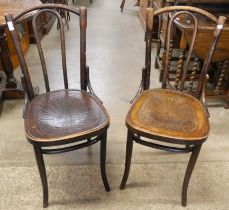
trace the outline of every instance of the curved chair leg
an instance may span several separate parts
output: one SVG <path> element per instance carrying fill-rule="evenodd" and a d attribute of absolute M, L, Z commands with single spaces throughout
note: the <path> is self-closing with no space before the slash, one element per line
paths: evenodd
<path fill-rule="evenodd" d="M 42 184 L 43 192 L 43 206 L 44 208 L 48 207 L 48 186 L 46 173 L 43 157 L 41 149 L 39 146 L 34 146 L 34 150 L 37 163 L 40 176 Z"/>
<path fill-rule="evenodd" d="M 121 11 L 122 13 L 124 8 L 125 2 L 125 0 L 122 0 L 120 7 Z"/>
<path fill-rule="evenodd" d="M 107 179 L 105 166 L 106 162 L 106 147 L 107 135 L 107 131 L 103 133 L 100 141 L 100 162 L 101 174 L 103 182 L 105 189 L 107 192 L 110 191 L 110 187 Z"/>
<path fill-rule="evenodd" d="M 126 184 L 129 174 L 131 162 L 133 146 L 133 135 L 131 131 L 129 130 L 128 129 L 127 140 L 126 151 L 126 155 L 125 168 L 123 177 L 120 187 L 121 191 L 122 190 L 125 188 Z"/>
<path fill-rule="evenodd" d="M 140 0 L 137 0 L 134 6 L 140 6 Z"/>
<path fill-rule="evenodd" d="M 202 144 L 196 146 L 195 147 L 192 152 L 189 162 L 187 167 L 186 172 L 183 183 L 182 192 L 182 206 L 184 206 L 184 208 L 187 204 L 187 192 L 188 186 L 193 170 L 195 166 L 195 164 L 197 160 L 199 153 L 201 149 Z"/>

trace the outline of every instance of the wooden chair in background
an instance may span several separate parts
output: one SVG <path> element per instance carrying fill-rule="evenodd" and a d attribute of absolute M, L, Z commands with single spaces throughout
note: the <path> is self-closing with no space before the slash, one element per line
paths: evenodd
<path fill-rule="evenodd" d="M 68 11 L 64 10 L 58 10 L 58 12 L 65 21 L 67 28 L 69 31 L 69 26 L 68 22 L 70 21 L 70 13 Z M 68 5 L 68 0 L 54 0 L 53 4 L 54 3 L 57 4 L 61 4 L 69 6 Z M 58 30 L 60 26 L 58 21 L 57 28 Z"/>
<path fill-rule="evenodd" d="M 203 10 L 188 6 L 174 6 L 172 7 L 166 7 L 155 11 L 151 8 L 147 8 L 146 27 L 146 43 L 145 66 L 142 71 L 142 79 L 139 91 L 139 95 L 135 98 L 126 118 L 126 125 L 128 130 L 126 152 L 126 158 L 124 175 L 119 189 L 124 189 L 127 181 L 130 169 L 133 146 L 134 141 L 145 146 L 167 151 L 178 153 L 187 153 L 191 152 L 191 156 L 187 168 L 183 183 L 182 194 L 182 205 L 187 206 L 187 190 L 190 178 L 203 143 L 207 140 L 210 130 L 208 118 L 208 114 L 204 106 L 204 92 L 207 79 L 207 71 L 216 46 L 225 22 L 225 17 L 218 18 Z M 170 15 L 170 19 L 167 28 L 165 64 L 163 74 L 161 89 L 150 89 L 151 49 L 153 25 L 154 18 L 162 15 Z M 192 56 L 198 30 L 198 20 L 195 16 L 196 13 L 205 17 L 215 25 L 215 30 L 211 45 L 206 59 L 203 65 L 199 79 L 196 81 L 190 80 L 186 80 L 188 69 L 192 59 Z M 168 79 L 168 70 L 170 67 L 169 58 L 172 53 L 170 41 L 173 34 L 174 22 L 179 19 L 183 19 L 183 24 L 189 24 L 192 32 L 192 39 L 189 48 L 184 56 L 184 66 L 179 66 L 180 70 L 179 80 L 172 82 Z M 185 92 L 187 85 L 189 88 L 189 95 Z M 155 140 L 160 143 L 153 142 Z"/>
<path fill-rule="evenodd" d="M 48 186 L 46 172 L 43 158 L 43 154 L 56 154 L 80 149 L 94 144 L 100 141 L 100 159 L 102 180 L 106 191 L 110 190 L 106 175 L 105 167 L 106 157 L 106 148 L 107 130 L 109 126 L 109 117 L 101 102 L 94 93 L 90 84 L 89 75 L 89 68 L 86 64 L 86 40 L 87 12 L 86 8 L 74 9 L 65 5 L 51 4 L 44 4 L 44 5 L 33 7 L 23 11 L 13 18 L 12 15 L 6 15 L 5 18 L 19 59 L 22 72 L 22 79 L 24 86 L 26 97 L 26 101 L 24 114 L 25 122 L 25 132 L 27 139 L 33 146 L 41 179 L 43 190 L 43 206 L 48 207 Z M 37 33 L 36 22 L 37 17 L 45 12 L 51 13 L 56 16 L 60 26 L 61 53 L 62 57 L 62 64 L 64 83 L 64 89 L 52 91 L 50 89 L 48 73 L 44 55 L 39 38 Z M 32 18 L 32 23 L 42 67 L 46 90 L 46 93 L 38 95 L 34 92 L 30 76 L 25 59 L 22 52 L 15 26 L 18 19 L 25 21 L 30 13 L 36 11 Z M 81 90 L 70 89 L 68 85 L 64 30 L 62 16 L 57 12 L 61 10 L 69 12 L 79 17 L 80 23 L 80 82 Z"/>

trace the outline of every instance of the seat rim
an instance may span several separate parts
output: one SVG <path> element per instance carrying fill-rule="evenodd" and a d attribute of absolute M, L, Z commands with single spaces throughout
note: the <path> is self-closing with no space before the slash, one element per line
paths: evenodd
<path fill-rule="evenodd" d="M 153 88 L 155 89 L 151 89 L 143 91 L 134 101 L 129 110 L 125 120 L 125 124 L 126 126 L 131 132 L 143 137 L 168 143 L 170 143 L 190 145 L 202 143 L 206 141 L 209 135 L 210 131 L 210 126 L 209 121 L 207 117 L 207 115 L 205 119 L 206 121 L 206 135 L 201 136 L 197 138 L 178 137 L 160 134 L 160 136 L 158 133 L 154 133 L 151 131 L 135 125 L 134 124 L 130 119 L 130 115 L 134 107 L 138 100 L 142 95 L 143 94 L 147 94 L 147 92 L 150 92 L 158 90 L 165 90 L 169 92 L 177 93 L 179 91 L 169 89 Z M 203 107 L 203 106 L 199 100 L 189 94 L 183 92 L 179 92 L 179 94 L 182 94 L 191 98 L 200 105 L 201 108 L 204 114 L 206 115 L 206 113 Z"/>
<path fill-rule="evenodd" d="M 37 143 L 45 145 L 60 145 L 64 143 L 72 143 L 86 138 L 90 138 L 98 135 L 104 132 L 109 127 L 110 123 L 110 118 L 105 108 L 97 98 L 91 93 L 84 90 L 74 89 L 59 89 L 61 90 L 56 90 L 45 93 L 43 93 L 35 97 L 32 101 L 36 98 L 44 96 L 48 94 L 51 94 L 55 92 L 69 91 L 80 92 L 89 96 L 101 109 L 106 119 L 103 124 L 96 128 L 89 129 L 85 131 L 81 132 L 77 132 L 73 134 L 60 137 L 54 137 L 50 138 L 50 137 L 45 138 L 37 137 L 31 134 L 26 128 L 26 124 L 29 119 L 30 118 L 25 118 L 24 123 L 24 131 L 27 139 L 31 144 Z"/>

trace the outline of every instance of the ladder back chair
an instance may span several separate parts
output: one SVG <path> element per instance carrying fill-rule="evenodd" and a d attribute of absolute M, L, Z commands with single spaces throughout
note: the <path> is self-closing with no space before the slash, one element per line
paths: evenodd
<path fill-rule="evenodd" d="M 126 124 L 128 131 L 127 138 L 125 168 L 123 178 L 119 189 L 124 189 L 127 181 L 130 169 L 133 146 L 133 142 L 149 147 L 176 153 L 191 153 L 191 155 L 184 178 L 182 190 L 182 205 L 187 206 L 187 190 L 190 178 L 203 143 L 207 140 L 210 130 L 208 118 L 208 114 L 204 108 L 204 91 L 207 79 L 207 71 L 216 46 L 224 25 L 225 17 L 218 18 L 203 10 L 188 6 L 174 6 L 163 8 L 155 11 L 151 8 L 147 8 L 147 16 L 145 40 L 146 41 L 145 62 L 145 66 L 142 71 L 142 78 L 140 88 L 138 94 L 134 100 L 128 113 L 126 119 Z M 187 71 L 191 61 L 199 25 L 195 14 L 204 15 L 214 26 L 214 35 L 205 61 L 201 70 L 201 76 L 195 83 L 193 90 L 189 95 L 184 91 L 184 87 L 191 84 L 186 84 L 194 81 L 186 80 L 187 75 Z M 157 89 L 150 89 L 151 52 L 153 24 L 154 18 L 167 13 L 171 16 L 168 24 L 166 42 L 166 57 L 162 81 L 162 87 Z M 189 48 L 184 56 L 184 65 L 180 69 L 180 79 L 178 84 L 172 83 L 168 80 L 169 58 L 171 52 L 170 47 L 170 41 L 173 29 L 177 20 L 183 20 L 183 24 L 189 24 L 192 32 L 192 39 Z"/>
<path fill-rule="evenodd" d="M 87 9 L 82 7 L 78 10 L 65 5 L 55 4 L 46 4 L 26 9 L 14 17 L 11 15 L 6 15 L 5 17 L 19 60 L 22 73 L 22 81 L 24 86 L 26 102 L 24 111 L 25 127 L 25 134 L 28 140 L 33 146 L 40 175 L 43 189 L 43 207 L 48 207 L 48 185 L 44 161 L 43 154 L 56 154 L 76 150 L 87 147 L 100 141 L 100 164 L 102 180 L 106 191 L 110 191 L 105 169 L 106 155 L 106 148 L 107 130 L 109 126 L 109 117 L 107 112 L 102 103 L 95 94 L 91 86 L 89 78 L 89 68 L 86 63 L 86 38 L 87 16 Z M 60 27 L 58 33 L 60 33 L 60 39 L 62 62 L 62 66 L 64 82 L 64 88 L 59 90 L 51 91 L 50 89 L 48 73 L 46 62 L 41 43 L 38 37 L 36 25 L 36 19 L 43 13 L 48 13 L 55 15 Z M 26 61 L 21 49 L 17 32 L 15 27 L 18 21 L 23 22 L 31 18 L 32 13 L 32 23 L 44 77 L 46 92 L 42 94 L 38 95 L 34 91 Z M 68 11 L 72 15 L 79 17 L 80 39 L 80 90 L 70 89 L 68 83 L 65 42 L 65 33 L 62 18 L 58 11 Z"/>

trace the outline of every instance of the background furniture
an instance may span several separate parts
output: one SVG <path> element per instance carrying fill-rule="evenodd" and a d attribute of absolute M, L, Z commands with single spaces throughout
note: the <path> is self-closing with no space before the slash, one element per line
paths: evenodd
<path fill-rule="evenodd" d="M 47 34 L 48 34 L 52 27 L 55 21 L 55 19 L 54 15 L 48 13 L 44 13 L 44 14 L 40 16 L 37 20 L 37 25 L 38 33 L 40 40 Z M 28 21 L 27 25 L 28 25 L 30 39 L 30 43 L 35 43 L 35 39 L 34 34 L 32 29 L 32 25 L 31 21 Z M 54 0 L 41 0 L 42 3 L 55 3 Z"/>
<path fill-rule="evenodd" d="M 43 154 L 54 154 L 67 152 L 87 147 L 100 141 L 100 166 L 103 183 L 106 191 L 110 190 L 106 175 L 105 167 L 106 155 L 106 146 L 107 130 L 109 126 L 109 117 L 101 102 L 94 93 L 90 84 L 89 75 L 89 68 L 86 64 L 86 40 L 87 12 L 86 8 L 80 8 L 79 11 L 65 5 L 49 4 L 44 4 L 23 11 L 14 17 L 11 15 L 6 15 L 6 20 L 20 63 L 21 69 L 23 74 L 22 79 L 25 90 L 25 108 L 24 112 L 25 124 L 25 132 L 28 141 L 33 145 L 43 188 L 43 207 L 48 207 L 48 186 L 46 172 L 43 158 Z M 60 27 L 60 35 L 62 62 L 62 66 L 64 82 L 64 89 L 61 90 L 51 91 L 50 88 L 47 68 L 36 25 L 35 23 L 37 18 L 47 12 L 52 13 L 58 19 Z M 42 66 L 46 90 L 46 93 L 38 95 L 34 92 L 26 62 L 22 52 L 15 27 L 15 22 L 21 18 L 26 17 L 31 11 L 37 11 L 32 20 L 33 29 Z M 80 18 L 80 90 L 69 89 L 68 85 L 67 68 L 67 61 L 65 47 L 64 25 L 61 15 L 57 12 L 61 10 L 69 12 Z"/>
<path fill-rule="evenodd" d="M 120 189 L 124 189 L 127 181 L 130 169 L 133 146 L 134 141 L 145 146 L 177 153 L 187 153 L 191 152 L 191 156 L 188 164 L 183 183 L 182 192 L 182 205 L 187 206 L 187 191 L 190 178 L 203 143 L 207 140 L 210 131 L 208 118 L 208 114 L 205 108 L 204 101 L 204 92 L 207 79 L 206 74 L 210 63 L 225 21 L 225 17 L 218 18 L 203 10 L 197 8 L 185 6 L 175 6 L 173 7 L 166 7 L 155 11 L 151 8 L 147 9 L 146 28 L 145 40 L 146 44 L 145 65 L 142 71 L 142 77 L 139 94 L 134 101 L 130 109 L 126 118 L 126 125 L 128 130 L 126 152 L 126 158 L 125 169 Z M 165 63 L 162 80 L 162 89 L 150 89 L 151 52 L 151 47 L 153 31 L 153 22 L 156 16 L 170 14 L 170 20 L 167 26 Z M 184 59 L 185 63 L 180 74 L 180 81 L 171 83 L 168 77 L 168 71 L 171 65 L 170 60 L 171 46 L 170 41 L 173 35 L 173 25 L 175 21 L 183 18 L 185 15 L 185 20 L 192 20 L 192 37 L 190 46 Z M 198 80 L 195 82 L 196 88 L 194 88 L 194 80 L 187 80 L 188 70 L 196 43 L 198 23 L 194 13 L 197 13 L 212 21 L 214 24 L 215 31 L 214 36 L 211 41 L 210 47 Z M 189 86 L 192 95 L 185 93 L 185 86 Z"/>
<path fill-rule="evenodd" d="M 219 44 L 219 56 L 217 61 L 213 58 L 209 72 L 210 77 L 209 81 L 209 85 L 207 87 L 207 93 L 206 91 L 207 98 L 220 98 L 225 100 L 224 108 L 229 108 L 229 73 L 227 45 L 228 39 L 227 32 L 224 32 Z M 226 0 L 215 0 L 217 1 L 209 0 L 200 1 L 196 0 L 140 0 L 139 15 L 139 19 L 145 31 L 146 27 L 146 11 L 147 7 L 151 7 L 155 10 L 168 6 L 179 5 L 191 5 L 196 7 L 201 8 L 212 13 L 216 16 L 222 15 L 229 16 L 229 2 Z M 161 70 L 160 82 L 162 76 L 164 57 L 165 54 L 161 48 L 165 48 L 166 27 L 168 20 L 168 16 L 164 15 L 159 17 L 154 20 L 153 42 L 157 44 L 157 57 L 155 67 Z M 211 44 L 205 41 L 212 38 L 212 32 L 208 22 L 202 20 L 200 25 L 202 29 L 199 33 L 198 37 L 198 41 L 201 36 L 204 41 L 199 41 L 198 48 L 195 49 L 196 57 L 200 59 L 197 62 L 197 58 L 193 68 L 194 71 L 190 70 L 189 73 L 195 75 L 196 79 L 198 76 L 198 71 L 196 71 L 198 65 L 203 62 L 204 56 L 198 57 L 200 53 L 200 49 L 206 49 L 206 45 Z M 183 30 L 184 28 L 178 26 L 176 32 L 177 34 L 173 38 L 171 43 L 174 49 L 179 49 L 181 44 L 184 49 L 188 46 L 186 35 L 186 30 Z M 175 56 L 171 56 L 171 58 L 174 62 L 180 60 L 181 63 L 182 54 Z M 176 74 L 177 74 L 176 70 L 170 70 L 171 79 L 174 79 Z M 225 25 L 224 31 L 228 31 L 228 24 Z"/>
<path fill-rule="evenodd" d="M 122 13 L 125 5 L 125 0 L 122 0 L 120 7 L 121 11 Z M 140 0 L 137 0 L 135 6 L 139 6 L 140 4 Z"/>
<path fill-rule="evenodd" d="M 0 3 L 0 44 L 1 48 L 0 57 L 0 114 L 1 112 L 2 103 L 4 99 L 23 99 L 23 89 L 20 82 L 15 79 L 13 74 L 13 70 L 19 65 L 15 50 L 13 47 L 12 41 L 9 35 L 9 33 L 5 26 L 4 13 L 10 13 L 15 15 L 22 10 L 31 6 L 38 5 L 42 3 L 54 3 L 54 0 L 41 0 L 43 1 L 35 0 L 31 0 L 15 1 L 11 0 L 6 3 Z M 31 20 L 27 22 L 17 26 L 20 32 L 20 42 L 22 47 L 23 53 L 26 53 L 30 43 L 35 43 L 34 33 L 33 33 Z M 44 35 L 49 33 L 55 21 L 55 17 L 51 14 L 45 13 L 37 19 L 37 23 L 38 34 L 40 41 L 44 36 Z"/>
<path fill-rule="evenodd" d="M 207 98 L 221 98 L 225 100 L 224 108 L 229 108 L 229 67 L 228 63 L 229 55 L 228 41 L 229 29 L 229 25 L 227 21 L 224 28 L 224 31 L 221 37 L 210 67 L 208 72 L 210 77 L 209 82 L 206 93 Z M 213 36 L 214 27 L 212 27 L 212 23 L 201 17 L 197 15 L 199 23 L 199 29 L 197 37 L 198 44 L 196 45 L 194 50 L 196 59 L 193 63 L 193 67 L 190 69 L 189 74 L 192 79 L 197 79 L 199 76 L 199 67 L 203 61 L 206 57 L 210 42 Z M 203 8 L 212 13 L 216 16 L 223 15 L 227 17 L 229 16 L 229 2 L 224 0 L 213 1 L 211 0 L 202 1 L 190 0 L 189 1 L 183 0 L 154 0 L 151 6 L 156 10 L 162 8 L 163 6 L 182 5 L 187 5 L 187 4 L 195 6 L 199 8 Z M 177 35 L 171 39 L 170 45 L 172 45 L 170 59 L 171 63 L 177 61 L 182 65 L 183 63 L 182 58 L 185 52 L 189 45 L 190 36 L 189 29 L 190 28 L 189 24 L 182 24 L 181 21 L 176 21 L 176 32 L 173 33 Z M 160 68 L 161 72 L 160 81 L 161 79 L 165 57 L 165 53 L 163 52 L 163 48 L 165 48 L 166 27 L 169 20 L 169 16 L 161 16 L 156 30 L 158 34 L 157 43 L 157 56 L 155 68 Z M 171 80 L 178 79 L 179 73 L 179 69 L 170 68 L 170 76 Z M 172 47 L 175 51 L 182 47 L 183 51 L 176 54 L 172 52 Z"/>
<path fill-rule="evenodd" d="M 0 70 L 3 70 L 4 72 L 0 73 L 0 113 L 1 111 L 2 100 L 4 99 L 13 98 L 23 98 L 22 88 L 20 82 L 16 81 L 16 80 L 13 74 L 13 65 L 17 65 L 15 58 L 15 51 L 11 48 L 9 52 L 9 48 L 8 43 L 11 47 L 12 46 L 11 41 L 8 36 L 8 40 L 7 38 L 7 34 L 5 22 L 4 18 L 4 14 L 9 13 L 13 14 L 14 15 L 16 14 L 27 7 L 37 5 L 42 3 L 38 0 L 28 0 L 18 1 L 10 0 L 6 2 L 1 0 L 0 4 L 0 58 Z M 24 36 L 21 37 L 21 42 L 24 53 L 28 47 L 28 32 L 26 28 L 27 26 L 23 25 L 25 26 L 19 26 L 25 28 L 25 32 Z M 12 62 L 13 59 L 13 64 Z"/>
<path fill-rule="evenodd" d="M 146 10 L 149 6 L 150 8 L 152 4 L 152 0 L 140 0 L 139 13 L 139 19 L 145 31 L 146 27 Z"/>

